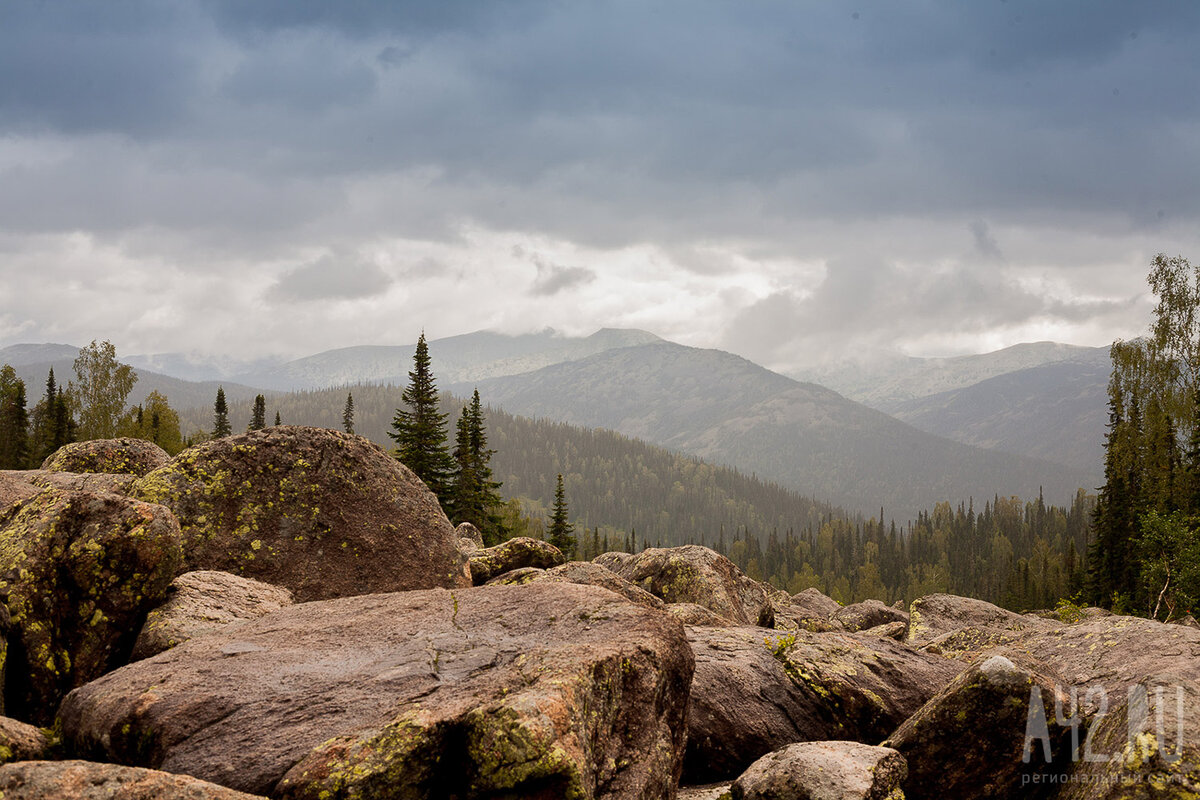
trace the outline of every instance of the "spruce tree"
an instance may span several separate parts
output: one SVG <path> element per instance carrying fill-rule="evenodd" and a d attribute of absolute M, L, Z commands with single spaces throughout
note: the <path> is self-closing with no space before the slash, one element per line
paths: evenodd
<path fill-rule="evenodd" d="M 74 420 L 71 416 L 68 399 L 55 380 L 54 369 L 50 367 L 47 378 L 45 395 L 32 410 L 32 435 L 30 445 L 30 466 L 37 467 L 50 455 L 69 442 L 73 441 Z"/>
<path fill-rule="evenodd" d="M 563 476 L 559 472 L 557 479 L 554 503 L 550 520 L 548 542 L 559 549 L 569 559 L 573 557 L 576 549 L 576 540 L 573 534 L 573 526 L 569 521 L 569 514 L 565 494 Z"/>
<path fill-rule="evenodd" d="M 231 435 L 231 427 L 228 418 L 228 409 L 224 392 L 223 386 L 219 386 L 214 404 L 214 423 L 213 438 L 222 438 Z"/>
<path fill-rule="evenodd" d="M 275 413 L 274 422 L 274 426 L 281 426 L 281 418 L 278 409 Z"/>
<path fill-rule="evenodd" d="M 447 415 L 439 411 L 439 396 L 432 373 L 425 337 L 423 331 L 416 346 L 413 369 L 409 373 L 409 383 L 402 394 L 402 400 L 409 408 L 397 408 L 389 436 L 396 444 L 395 457 L 417 475 L 434 493 L 443 506 L 450 505 L 451 478 L 454 471 L 454 462 L 447 446 L 446 423 Z"/>
<path fill-rule="evenodd" d="M 249 431 L 263 430 L 266 426 L 266 421 L 265 398 L 262 394 L 258 394 L 255 398 L 252 413 L 252 417 L 247 429 Z"/>
<path fill-rule="evenodd" d="M 354 400 L 351 392 L 348 392 L 342 418 L 343 426 L 344 431 L 348 434 L 354 434 Z"/>
<path fill-rule="evenodd" d="M 493 481 L 490 460 L 494 452 L 487 447 L 487 437 L 479 393 L 475 389 L 471 401 L 463 408 L 456 425 L 456 437 L 453 455 L 456 466 L 450 494 L 448 511 L 455 522 L 469 522 L 479 529 L 487 546 L 495 545 L 508 538 L 502 515 L 503 502 L 498 492 L 501 483 Z"/>

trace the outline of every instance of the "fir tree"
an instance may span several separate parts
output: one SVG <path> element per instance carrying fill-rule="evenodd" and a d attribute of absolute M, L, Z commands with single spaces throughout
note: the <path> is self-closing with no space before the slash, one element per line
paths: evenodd
<path fill-rule="evenodd" d="M 266 419 L 265 398 L 262 394 L 258 394 L 255 398 L 252 413 L 252 417 L 247 429 L 249 431 L 263 430 L 266 426 Z"/>
<path fill-rule="evenodd" d="M 214 404 L 214 423 L 213 438 L 221 438 L 231 435 L 231 427 L 228 418 L 228 409 L 224 392 L 222 386 L 219 386 Z"/>
<path fill-rule="evenodd" d="M 281 418 L 278 409 L 275 413 L 274 422 L 274 426 L 281 426 Z"/>
<path fill-rule="evenodd" d="M 423 480 L 444 506 L 448 505 L 454 462 L 447 446 L 446 423 L 447 415 L 439 411 L 439 396 L 430 366 L 430 359 L 424 333 L 421 333 L 414 356 L 414 368 L 409 373 L 409 383 L 402 394 L 402 400 L 409 409 L 397 408 L 388 436 L 397 444 L 395 457 Z"/>
<path fill-rule="evenodd" d="M 551 514 L 547 541 L 565 554 L 569 560 L 573 557 L 576 547 L 576 540 L 573 534 L 574 527 L 569 521 L 569 516 L 564 487 L 563 476 L 559 472 L 557 479 L 554 502 Z"/>
<path fill-rule="evenodd" d="M 342 416 L 343 429 L 348 434 L 354 434 L 354 400 L 351 392 L 348 392 Z"/>
<path fill-rule="evenodd" d="M 32 436 L 30 444 L 30 466 L 38 466 L 50 455 L 66 444 L 74 440 L 74 431 L 75 425 L 70 411 L 68 399 L 55 380 L 54 369 L 50 367 L 47 378 L 45 395 L 33 409 L 32 418 Z"/>
<path fill-rule="evenodd" d="M 453 453 L 456 468 L 450 494 L 448 510 L 455 522 L 470 522 L 480 530 L 487 546 L 496 545 L 508 537 L 502 514 L 503 502 L 498 492 L 501 483 L 492 480 L 491 458 L 494 452 L 487 447 L 487 438 L 479 394 L 476 389 L 470 402 L 463 408 L 456 425 L 456 438 Z"/>

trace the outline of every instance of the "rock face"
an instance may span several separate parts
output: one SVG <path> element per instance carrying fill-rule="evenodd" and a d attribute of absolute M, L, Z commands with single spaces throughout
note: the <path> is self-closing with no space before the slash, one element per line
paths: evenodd
<path fill-rule="evenodd" d="M 1158 675 L 1141 682 L 1123 701 L 1094 723 L 1085 744 L 1085 756 L 1076 761 L 1072 774 L 1059 773 L 1059 782 L 1064 785 L 1055 800 L 1129 800 L 1190 799 L 1197 795 L 1197 777 L 1200 773 L 1200 686 L 1194 681 L 1168 675 Z"/>
<path fill-rule="evenodd" d="M 138 498 L 167 505 L 178 518 L 184 538 L 187 569 L 227 571 L 290 589 L 298 601 L 423 588 L 467 586 L 470 581 L 458 538 L 432 493 L 414 474 L 365 438 L 326 429 L 280 426 L 212 441 L 186 450 L 167 466 L 140 478 L 132 490 Z"/>
<path fill-rule="evenodd" d="M 883 625 L 896 622 L 909 623 L 909 613 L 872 599 L 840 608 L 833 615 L 833 619 L 837 620 L 845 629 L 852 632 L 863 631 Z"/>
<path fill-rule="evenodd" d="M 137 479 L 137 475 L 114 473 L 82 473 L 60 472 L 38 469 L 39 470 L 5 471 L 1 475 L 6 475 L 29 484 L 37 489 L 46 488 L 85 491 L 100 493 L 127 494 Z"/>
<path fill-rule="evenodd" d="M 43 470 L 57 472 L 80 473 L 113 473 L 143 476 L 170 463 L 171 457 L 159 446 L 146 440 L 127 438 L 79 441 L 65 445 L 46 458 L 42 465 Z"/>
<path fill-rule="evenodd" d="M 45 759 L 50 748 L 50 742 L 46 735 L 38 728 L 7 717 L 0 717 L 0 764 L 15 761 Z"/>
<path fill-rule="evenodd" d="M 479 549 L 469 554 L 470 574 L 475 585 L 481 585 L 498 576 L 514 570 L 530 567 L 545 569 L 563 564 L 567 560 L 559 549 L 542 540 L 526 537 L 516 537 L 494 547 Z"/>
<path fill-rule="evenodd" d="M 687 545 L 681 547 L 648 549 L 611 568 L 621 576 L 668 603 L 687 602 L 704 606 L 734 624 L 772 627 L 774 623 L 774 609 L 764 586 L 743 574 L 730 560 L 708 548 L 696 545 Z"/>
<path fill-rule="evenodd" d="M 134 645 L 132 656 L 135 660 L 149 657 L 198 636 L 221 628 L 232 623 L 254 619 L 293 604 L 292 594 L 286 589 L 220 571 L 194 571 L 176 577 L 168 588 L 166 602 L 149 613 Z"/>
<path fill-rule="evenodd" d="M 876 744 L 958 675 L 963 665 L 944 658 L 920 653 L 893 641 L 863 634 L 794 632 L 789 634 L 758 628 L 687 628 L 696 663 L 688 717 L 688 747 L 684 778 L 698 784 L 736 776 L 758 757 L 793 742 L 844 739 Z"/>
<path fill-rule="evenodd" d="M 610 551 L 599 555 L 592 559 L 592 563 L 605 567 L 615 572 L 619 572 L 621 566 L 629 561 L 634 557 L 631 554 L 619 551 Z"/>
<path fill-rule="evenodd" d="M 598 587 L 544 582 L 526 586 L 496 586 L 372 595 L 300 604 L 202 637 L 116 671 L 70 694 L 60 715 L 65 740 L 77 753 L 189 774 L 243 790 L 285 798 L 549 797 L 646 798 L 671 796 L 680 774 L 692 654 L 679 623 Z"/>
<path fill-rule="evenodd" d="M 0 797 L 4 800 L 266 800 L 260 797 L 243 793 L 186 776 L 138 768 L 81 761 L 26 761 L 0 766 Z"/>
<path fill-rule="evenodd" d="M 0 475 L 0 510 L 14 503 L 32 496 L 41 490 L 22 478 L 20 471 L 2 471 Z"/>
<path fill-rule="evenodd" d="M 730 792 L 733 800 L 905 800 L 900 786 L 907 773 L 905 758 L 893 749 L 843 741 L 824 741 L 793 744 L 762 757 L 752 765 L 732 784 Z M 946 797 L 965 797 L 969 795 L 946 795 Z"/>
<path fill-rule="evenodd" d="M 1080 693 L 1087 714 L 1095 712 L 1101 702 L 1098 693 L 1087 699 L 1084 688 L 1093 684 L 1104 687 L 1108 709 L 1114 708 L 1123 701 L 1128 687 L 1159 673 L 1168 673 L 1184 679 L 1200 681 L 1200 631 L 1183 626 L 1168 625 L 1141 618 L 1110 616 L 1088 619 L 1076 625 L 1055 627 L 1047 631 L 1026 633 L 1016 645 L 1062 676 L 1067 685 L 1080 687 Z"/>
<path fill-rule="evenodd" d="M 1019 651 L 997 651 L 982 658 L 934 697 L 885 741 L 884 746 L 895 748 L 906 757 L 910 770 L 903 789 L 908 800 L 936 800 L 947 797 L 1002 798 L 1029 796 L 1042 784 L 1041 775 L 1069 769 L 1073 744 L 1069 725 L 1059 724 L 1058 709 L 1066 719 L 1075 713 L 1061 679 Z M 1028 754 L 1026 761 L 1027 734 L 1031 735 Z"/>
<path fill-rule="evenodd" d="M 0 576 L 0 594 L 11 614 L 10 650 L 5 689 L 11 715 L 45 725 L 52 720 L 59 700 L 70 690 L 124 663 L 146 612 L 163 598 L 182 561 L 181 535 L 174 517 L 163 507 L 115 495 L 47 490 L 0 511 Z"/>

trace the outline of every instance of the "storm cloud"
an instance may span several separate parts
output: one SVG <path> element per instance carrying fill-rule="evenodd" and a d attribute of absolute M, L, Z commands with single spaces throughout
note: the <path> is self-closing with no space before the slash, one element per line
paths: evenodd
<path fill-rule="evenodd" d="M 726 347 L 779 368 L 885 347 L 915 354 L 966 352 L 1041 337 L 1098 345 L 1145 327 L 1145 269 L 1156 251 L 1200 255 L 1200 103 L 1196 49 L 1200 7 L 1171 3 L 916 0 L 894 4 L 659 2 L 331 3 L 196 1 L 10 4 L 0 11 L 0 342 L 111 338 L 123 352 L 246 347 L 236 322 L 251 313 L 266 321 L 255 348 L 289 355 L 357 343 L 394 343 L 488 327 L 516 332 L 552 326 L 581 334 L 602 326 L 639 326 L 691 344 Z"/>

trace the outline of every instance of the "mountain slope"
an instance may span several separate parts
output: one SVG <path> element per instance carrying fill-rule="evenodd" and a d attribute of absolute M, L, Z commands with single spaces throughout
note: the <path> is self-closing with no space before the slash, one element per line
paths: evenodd
<path fill-rule="evenodd" d="M 663 342 L 618 350 L 524 374 L 482 381 L 478 387 L 487 401 L 513 413 L 611 429 L 756 474 L 852 510 L 870 512 L 884 506 L 888 514 L 904 520 L 939 501 L 990 497 L 994 494 L 1035 496 L 1042 486 L 1048 498 L 1063 502 L 1089 481 L 1088 475 L 1046 462 L 974 448 L 931 435 L 817 385 L 799 383 L 733 355 Z"/>
<path fill-rule="evenodd" d="M 1104 432 L 1106 421 L 1106 387 L 1109 376 L 1108 365 L 1062 362 L 1012 372 L 960 389 L 903 402 L 890 409 L 892 415 L 924 431 L 972 445 L 1054 461 L 1093 474 L 1093 487 L 1102 482 Z"/>
<path fill-rule="evenodd" d="M 637 330 L 603 329 L 587 337 L 566 337 L 549 330 L 539 333 L 513 336 L 484 331 L 429 341 L 429 352 L 436 366 L 438 380 L 443 384 L 478 380 L 489 377 L 526 372 L 559 362 L 581 358 L 607 350 L 661 340 L 652 334 Z M 245 373 L 235 377 L 238 382 L 281 391 L 322 388 L 360 383 L 405 383 L 415 345 L 397 346 L 358 346 L 327 351 L 292 361 L 272 369 Z"/>
<path fill-rule="evenodd" d="M 906 401 L 967 387 L 999 375 L 1054 363 L 1069 363 L 1081 365 L 1109 367 L 1108 347 L 1083 347 L 1052 342 L 1037 342 L 1020 344 L 989 353 L 948 358 L 923 358 L 901 357 L 876 362 L 848 363 L 796 373 L 795 377 L 825 385 L 859 402 L 887 411 Z"/>
<path fill-rule="evenodd" d="M 138 379 L 127 401 L 131 405 L 141 404 L 151 391 L 157 391 L 167 397 L 172 408 L 206 407 L 211 410 L 219 386 L 223 386 L 228 400 L 252 400 L 260 390 L 230 382 L 192 382 L 136 368 Z M 30 409 L 44 396 L 46 379 L 50 367 L 54 369 L 56 381 L 62 388 L 75 379 L 73 364 L 79 349 L 75 349 L 71 357 L 12 366 L 17 374 L 26 384 L 27 401 Z M 0 363 L 5 363 L 3 357 L 0 353 Z M 212 427 L 210 419 L 206 427 Z M 184 430 L 185 435 L 192 431 Z"/>

